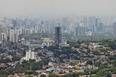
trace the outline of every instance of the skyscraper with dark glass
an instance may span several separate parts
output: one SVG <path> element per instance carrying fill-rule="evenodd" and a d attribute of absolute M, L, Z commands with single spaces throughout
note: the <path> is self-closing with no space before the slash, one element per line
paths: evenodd
<path fill-rule="evenodd" d="M 13 28 L 14 30 L 17 25 L 17 21 L 16 20 L 12 20 L 13 26 Z"/>
<path fill-rule="evenodd" d="M 58 45 L 59 45 L 60 42 L 61 44 L 61 27 L 55 27 L 55 44 Z"/>

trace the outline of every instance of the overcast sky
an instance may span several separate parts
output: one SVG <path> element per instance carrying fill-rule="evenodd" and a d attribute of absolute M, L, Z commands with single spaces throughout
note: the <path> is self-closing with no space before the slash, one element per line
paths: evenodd
<path fill-rule="evenodd" d="M 116 16 L 116 0 L 0 0 L 0 14 L 3 15 L 11 15 L 16 14 L 20 15 L 35 14 L 42 14 L 47 15 L 52 14 L 50 15 L 55 14 L 61 14 L 65 15 L 66 14 L 83 15 L 103 15 Z"/>

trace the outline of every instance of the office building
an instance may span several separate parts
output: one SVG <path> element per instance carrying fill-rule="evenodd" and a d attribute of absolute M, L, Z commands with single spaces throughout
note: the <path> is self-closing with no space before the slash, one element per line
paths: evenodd
<path fill-rule="evenodd" d="M 16 30 L 10 30 L 10 42 L 17 43 L 18 41 L 18 36 L 17 32 L 14 31 Z"/>
<path fill-rule="evenodd" d="M 1 33 L 0 36 L 0 40 L 2 44 L 3 47 L 6 46 L 7 42 L 7 34 L 3 33 Z"/>
<path fill-rule="evenodd" d="M 103 30 L 103 23 L 99 23 L 99 29 L 98 29 L 101 33 Z"/>
<path fill-rule="evenodd" d="M 7 40 L 7 34 L 3 33 L 2 34 L 1 32 L 0 37 L 1 42 L 3 40 Z"/>
<path fill-rule="evenodd" d="M 97 22 L 96 17 L 89 17 L 88 24 L 88 28 L 90 29 L 94 31 L 95 30 L 96 22 L 96 20 Z M 93 30 L 93 26 L 94 26 L 94 30 Z"/>
<path fill-rule="evenodd" d="M 14 30 L 17 25 L 17 21 L 15 20 L 12 21 L 13 25 Z"/>
<path fill-rule="evenodd" d="M 98 19 L 96 17 L 95 21 L 95 25 L 93 33 L 94 32 L 98 32 L 99 28 L 98 24 L 99 26 Z"/>
<path fill-rule="evenodd" d="M 116 23 L 114 23 L 113 26 L 113 34 L 115 34 L 116 36 Z"/>
<path fill-rule="evenodd" d="M 76 27 L 76 35 L 79 36 L 84 36 L 85 34 L 85 27 L 81 26 L 77 26 L 79 27 Z"/>
<path fill-rule="evenodd" d="M 55 44 L 58 45 L 59 45 L 60 42 L 61 44 L 61 27 L 55 27 Z"/>
<path fill-rule="evenodd" d="M 98 19 L 96 17 L 95 21 L 95 25 L 98 29 Z"/>

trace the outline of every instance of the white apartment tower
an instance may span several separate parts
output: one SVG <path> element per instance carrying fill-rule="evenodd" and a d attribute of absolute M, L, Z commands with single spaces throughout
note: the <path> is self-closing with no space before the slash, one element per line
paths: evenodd
<path fill-rule="evenodd" d="M 18 41 L 18 35 L 16 31 L 14 30 L 10 30 L 10 41 L 14 43 L 17 43 Z"/>
<path fill-rule="evenodd" d="M 7 40 L 7 34 L 3 33 L 0 34 L 0 39 L 1 41 L 6 40 Z"/>
<path fill-rule="evenodd" d="M 27 60 L 32 59 L 36 59 L 36 52 L 32 52 L 30 49 L 27 53 L 26 51 L 26 58 Z"/>

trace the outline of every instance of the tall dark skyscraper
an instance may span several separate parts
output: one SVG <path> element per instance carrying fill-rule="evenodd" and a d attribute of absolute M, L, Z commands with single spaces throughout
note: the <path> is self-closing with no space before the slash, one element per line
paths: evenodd
<path fill-rule="evenodd" d="M 17 21 L 15 20 L 12 21 L 13 25 L 13 27 L 14 29 L 17 25 Z"/>
<path fill-rule="evenodd" d="M 103 30 L 103 23 L 99 23 L 99 31 L 102 32 Z"/>
<path fill-rule="evenodd" d="M 98 19 L 96 17 L 95 22 L 95 26 L 98 31 Z"/>
<path fill-rule="evenodd" d="M 98 19 L 96 17 L 95 22 L 95 26 L 98 27 Z"/>
<path fill-rule="evenodd" d="M 60 42 L 61 44 L 61 27 L 55 27 L 55 44 L 58 45 L 59 45 Z"/>

